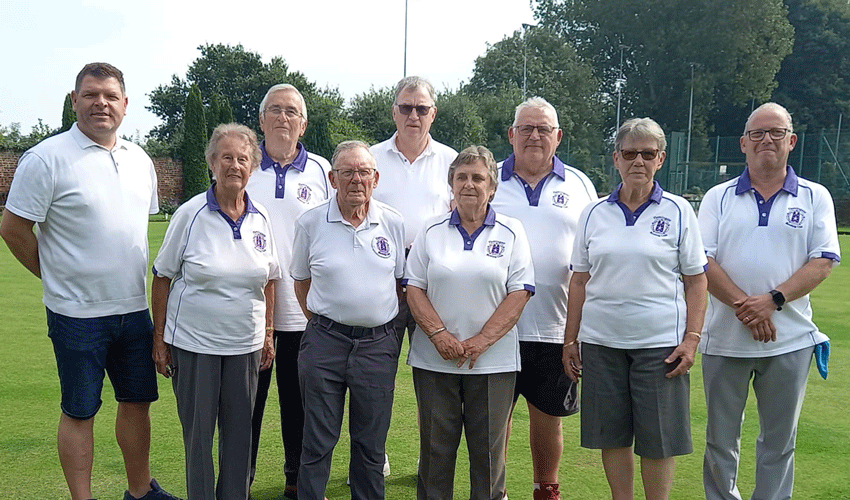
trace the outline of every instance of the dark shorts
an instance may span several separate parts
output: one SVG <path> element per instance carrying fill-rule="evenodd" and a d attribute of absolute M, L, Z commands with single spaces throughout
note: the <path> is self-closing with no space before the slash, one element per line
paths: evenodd
<path fill-rule="evenodd" d="M 522 394 L 528 402 L 541 411 L 552 416 L 566 416 L 571 415 L 579 411 L 577 392 L 577 386 L 565 374 L 562 361 L 563 344 L 558 343 L 534 342 L 520 341 L 521 371 L 517 373 L 514 401 Z"/>
<path fill-rule="evenodd" d="M 148 310 L 119 315 L 90 318 L 74 318 L 55 313 L 47 309 L 48 335 L 53 342 L 61 388 L 61 408 L 63 413 L 73 418 L 83 420 L 91 418 L 96 414 L 102 404 L 101 395 L 105 373 L 109 375 L 117 402 L 154 402 L 158 397 L 155 366 L 152 359 L 152 348 L 153 328 Z"/>
<path fill-rule="evenodd" d="M 634 453 L 642 457 L 657 459 L 692 453 L 689 404 L 689 374 L 668 379 L 664 376 L 673 368 L 663 361 L 676 347 L 626 350 L 581 343 L 582 377 L 581 447 L 595 449 L 613 449 L 634 446 Z"/>

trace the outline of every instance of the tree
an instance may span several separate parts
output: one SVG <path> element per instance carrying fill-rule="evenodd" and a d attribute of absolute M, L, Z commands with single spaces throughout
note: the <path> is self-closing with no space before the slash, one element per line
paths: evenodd
<path fill-rule="evenodd" d="M 193 85 L 187 97 L 185 105 L 181 153 L 183 165 L 183 202 L 204 191 L 209 187 L 209 175 L 204 153 L 207 143 L 207 132 L 203 106 L 200 92 L 197 86 Z"/>
<path fill-rule="evenodd" d="M 623 90 L 622 117 L 651 116 L 669 131 L 687 129 L 692 67 L 694 76 L 694 131 L 703 134 L 712 128 L 717 132 L 725 132 L 730 123 L 729 114 L 739 113 L 754 100 L 763 101 L 768 99 L 776 85 L 774 79 L 782 60 L 792 49 L 793 31 L 780 0 L 537 0 L 535 15 L 539 22 L 561 34 L 593 65 L 595 74 L 601 81 L 607 103 L 616 102 L 615 90 L 620 71 L 620 57 L 622 52 L 625 84 Z M 609 126 L 614 126 L 613 116 L 609 115 Z"/>
<path fill-rule="evenodd" d="M 73 109 L 71 97 L 70 93 L 68 93 L 65 98 L 62 115 L 62 124 L 59 132 L 63 132 L 69 130 L 73 124 L 76 120 L 76 114 Z"/>
<path fill-rule="evenodd" d="M 485 140 L 485 133 L 482 119 L 478 114 L 478 106 L 469 96 L 460 91 L 454 92 L 447 90 L 438 94 L 436 102 L 438 110 L 435 120 L 431 129 L 431 134 L 434 140 L 445 144 L 459 151 L 471 145 L 483 145 Z"/>
<path fill-rule="evenodd" d="M 850 9 L 846 3 L 839 4 L 835 2 L 807 0 L 784 0 L 788 10 L 788 18 L 795 31 L 794 45 L 791 54 L 785 58 L 776 77 L 778 86 L 772 98 L 788 108 L 794 115 L 794 121 L 798 124 L 804 124 L 810 130 L 836 127 L 839 116 L 850 117 L 850 60 L 847 56 L 850 52 Z"/>
<path fill-rule="evenodd" d="M 394 88 L 388 87 L 377 89 L 371 87 L 369 91 L 356 95 L 351 101 L 346 114 L 347 118 L 361 129 L 366 135 L 372 144 L 386 140 L 396 132 L 396 126 L 392 119 L 392 108 L 394 101 Z"/>
<path fill-rule="evenodd" d="M 598 81 L 593 75 L 591 66 L 580 57 L 567 40 L 549 29 L 542 27 L 532 27 L 523 32 L 517 31 L 490 47 L 484 55 L 476 59 L 472 79 L 463 89 L 476 98 L 488 102 L 487 106 L 478 105 L 482 112 L 487 115 L 487 138 L 500 147 L 507 145 L 507 129 L 513 122 L 514 109 L 522 100 L 522 88 L 525 83 L 527 97 L 539 96 L 544 98 L 556 108 L 559 116 L 559 123 L 565 137 L 570 139 L 575 147 L 596 149 L 601 117 L 599 102 L 597 97 Z M 501 117 L 491 115 L 494 103 Z"/>

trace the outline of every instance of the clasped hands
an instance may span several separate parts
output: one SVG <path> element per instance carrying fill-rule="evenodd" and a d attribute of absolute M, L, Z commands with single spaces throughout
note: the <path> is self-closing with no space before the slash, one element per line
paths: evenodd
<path fill-rule="evenodd" d="M 465 362 L 469 359 L 469 368 L 472 369 L 479 356 L 489 348 L 492 344 L 487 342 L 482 332 L 461 342 L 454 335 L 447 331 L 442 331 L 431 337 L 431 340 L 438 352 L 444 360 L 458 359 L 457 368 L 462 367 Z"/>
<path fill-rule="evenodd" d="M 737 319 L 750 329 L 754 340 L 767 343 L 776 340 L 776 329 L 771 319 L 772 314 L 776 310 L 776 306 L 770 293 L 760 295 L 748 296 L 738 300 L 733 303 Z"/>

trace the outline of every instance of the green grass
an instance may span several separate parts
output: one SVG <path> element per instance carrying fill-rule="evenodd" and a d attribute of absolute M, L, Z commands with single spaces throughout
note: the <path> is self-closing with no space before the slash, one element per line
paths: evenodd
<path fill-rule="evenodd" d="M 0 246 L 0 289 L 4 290 L 0 332 L 0 468 L 1 498 L 66 499 L 67 492 L 55 449 L 55 435 L 59 412 L 59 392 L 54 358 L 46 330 L 40 283 L 16 262 L 4 244 Z M 850 381 L 850 330 L 847 323 L 850 270 L 846 263 L 834 269 L 831 277 L 813 293 L 815 318 L 821 329 L 833 338 L 829 380 L 824 381 L 812 370 L 798 435 L 795 498 L 807 500 L 850 499 L 850 420 L 847 416 Z M 387 446 L 393 474 L 387 479 L 387 499 L 415 499 L 415 479 L 418 445 L 415 405 L 410 369 L 401 357 L 393 415 Z M 152 405 L 153 439 L 151 462 L 154 474 L 167 489 L 185 496 L 185 482 L 181 434 L 170 384 L 160 376 L 160 400 Z M 564 451 L 559 475 L 564 499 L 609 499 L 609 495 L 598 452 L 579 448 L 578 416 L 564 418 Z M 101 499 L 120 498 L 125 487 L 123 467 L 113 430 L 116 404 L 108 383 L 103 394 L 104 404 L 95 422 L 96 447 L 93 480 L 96 495 Z M 701 474 L 704 443 L 705 410 L 699 361 L 691 373 L 693 454 L 678 459 L 672 499 L 703 499 Z M 255 500 L 277 500 L 283 498 L 282 447 L 280 440 L 276 390 L 271 390 L 259 454 L 258 472 L 252 495 Z M 508 491 L 515 500 L 529 497 L 532 477 L 528 440 L 528 413 L 521 401 L 516 410 L 508 457 Z M 743 430 L 739 488 L 746 499 L 753 488 L 754 444 L 758 428 L 754 398 L 750 398 Z M 350 498 L 345 482 L 347 474 L 348 444 L 344 423 L 343 436 L 335 453 L 327 495 L 330 500 Z M 465 443 L 461 444 L 455 490 L 457 498 L 464 498 L 468 491 Z M 159 247 L 167 224 L 152 223 L 150 241 L 152 250 Z M 850 250 L 850 236 L 840 236 L 845 258 Z M 636 498 L 644 498 L 637 473 Z"/>

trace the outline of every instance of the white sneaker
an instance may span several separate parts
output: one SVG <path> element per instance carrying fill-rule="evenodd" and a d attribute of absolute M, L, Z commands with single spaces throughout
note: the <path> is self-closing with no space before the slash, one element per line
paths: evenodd
<path fill-rule="evenodd" d="M 388 477 L 391 474 L 389 462 L 387 453 L 386 455 L 385 453 L 385 461 L 383 466 L 383 470 L 382 472 L 384 477 Z M 347 485 L 350 485 L 350 477 L 347 477 L 346 482 Z"/>

